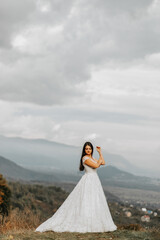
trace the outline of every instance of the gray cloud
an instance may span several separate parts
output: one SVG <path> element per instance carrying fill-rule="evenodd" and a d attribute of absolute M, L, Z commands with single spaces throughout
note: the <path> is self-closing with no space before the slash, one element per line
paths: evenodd
<path fill-rule="evenodd" d="M 30 15 L 34 12 L 36 5 L 35 6 L 35 1 L 31 0 L 23 0 L 25 1 L 17 0 L 13 1 L 7 0 L 5 1 L 0 1 L 0 33 L 1 31 L 0 40 L 0 47 L 3 48 L 11 47 L 11 40 L 14 35 L 20 30 L 23 30 L 26 26 L 26 24 L 28 20 Z"/>
<path fill-rule="evenodd" d="M 66 16 L 70 10 L 73 0 L 63 1 L 65 0 L 58 0 L 60 1 L 55 0 L 53 1 L 49 0 L 43 1 L 45 0 L 22 0 L 24 1 L 18 0 L 13 1 L 9 0 L 5 0 L 7 1 L 1 1 L 0 4 L 0 29 L 1 33 L 0 38 L 0 46 L 1 48 L 6 47 L 11 47 L 11 41 L 14 36 L 18 33 L 22 31 L 23 32 L 29 26 L 33 26 L 38 25 L 39 27 L 43 25 L 47 26 L 48 25 L 53 26 L 65 21 Z M 45 15 L 44 11 L 43 13 L 43 8 L 46 6 L 50 7 L 49 8 Z"/>
<path fill-rule="evenodd" d="M 84 1 L 67 1 L 63 0 L 55 1 L 35 1 L 29 0 L 23 1 L 17 0 L 13 2 L 8 0 L 0 3 L 0 29 L 3 34 L 0 41 L 1 48 L 0 53 L 0 69 L 1 73 L 0 86 L 0 98 L 4 100 L 14 101 L 31 102 L 41 105 L 63 104 L 75 101 L 80 101 L 86 93 L 85 85 L 87 80 L 91 78 L 92 69 L 115 68 L 124 68 L 137 64 L 151 54 L 160 52 L 159 41 L 160 41 L 159 20 L 160 16 L 155 13 L 159 3 L 155 6 L 156 2 L 152 0 L 134 1 L 129 0 L 115 1 Z M 81 83 L 81 88 L 78 87 Z"/>
<path fill-rule="evenodd" d="M 96 110 L 96 116 L 95 114 L 95 110 L 90 108 L 89 112 L 86 108 L 82 109 L 77 108 L 73 107 L 72 108 L 62 107 L 54 107 L 54 111 L 52 108 L 48 109 L 42 108 L 44 109 L 34 109 L 34 111 L 30 110 L 28 112 L 27 108 L 22 109 L 20 113 L 21 115 L 26 116 L 30 113 L 33 116 L 41 116 L 46 115 L 55 121 L 61 123 L 61 122 L 74 121 L 94 122 L 98 122 L 101 121 L 106 123 L 107 122 L 115 123 L 128 124 L 143 124 L 145 120 L 146 121 L 150 121 L 150 119 L 146 117 L 140 115 L 132 114 L 111 112 L 103 110 Z"/>
<path fill-rule="evenodd" d="M 160 1 L 154 0 L 106 0 L 26 0 L 0 1 L 0 106 L 1 110 L 0 127 L 0 134 L 8 136 L 18 136 L 26 138 L 42 138 L 64 143 L 75 145 L 82 145 L 84 140 L 91 139 L 108 151 L 122 155 L 135 164 L 157 170 L 159 158 L 159 122 L 160 116 L 159 109 L 160 87 L 159 83 L 160 45 L 160 31 L 159 27 L 160 15 Z"/>

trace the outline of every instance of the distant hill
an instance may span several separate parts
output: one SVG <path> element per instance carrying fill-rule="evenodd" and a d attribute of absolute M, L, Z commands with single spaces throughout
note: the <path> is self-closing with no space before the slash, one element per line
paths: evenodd
<path fill-rule="evenodd" d="M 51 172 L 55 170 L 75 172 L 76 173 L 79 166 L 79 159 L 80 153 L 77 147 L 67 145 L 49 141 L 41 139 L 35 139 L 37 140 L 31 139 L 15 138 L 11 138 L 5 137 L 0 135 L 0 155 L 8 159 L 10 159 L 17 164 L 23 167 L 31 169 L 46 172 Z"/>
<path fill-rule="evenodd" d="M 16 180 L 37 181 L 55 182 L 68 181 L 76 181 L 77 179 L 77 178 L 71 175 L 71 176 L 67 174 L 61 172 L 55 171 L 55 173 L 53 174 L 48 174 L 34 171 L 26 169 L 7 159 L 1 156 L 0 157 L 0 173 L 4 175 L 7 178 Z"/>
<path fill-rule="evenodd" d="M 99 175 L 103 184 L 105 185 L 116 186 L 120 187 L 131 188 L 147 190 L 160 191 L 160 179 L 157 179 L 157 181 L 154 179 L 147 177 L 139 176 L 129 173 L 125 171 L 122 171 L 117 168 L 112 166 L 107 166 L 109 167 L 103 167 L 99 169 Z"/>
<path fill-rule="evenodd" d="M 61 183 L 66 182 L 74 183 L 78 182 L 84 173 L 84 171 L 76 174 L 71 174 L 60 171 L 55 170 L 52 174 L 48 174 L 36 171 L 29 170 L 24 168 L 5 158 L 1 156 L 0 157 L 0 173 L 2 174 L 9 179 L 23 180 L 39 182 Z M 106 185 L 122 187 L 129 188 L 134 188 L 150 190 L 160 191 L 160 181 L 155 184 L 154 184 L 151 178 L 145 177 L 141 177 L 119 170 L 119 169 L 112 166 L 106 166 L 104 167 L 100 167 L 97 171 L 98 174 L 102 182 L 102 184 Z"/>
<path fill-rule="evenodd" d="M 0 135 L 0 155 L 6 158 L 11 160 L 21 166 L 32 170 L 52 173 L 52 171 L 58 170 L 64 172 L 77 175 L 78 171 L 80 161 L 81 151 L 82 151 L 81 147 L 77 147 L 65 144 L 55 142 L 42 139 L 27 139 L 15 137 L 5 137 Z M 117 167 L 118 169 L 138 175 L 146 175 L 150 173 L 147 170 L 138 168 L 132 164 L 121 155 L 113 154 L 106 152 L 107 149 L 103 149 L 103 154 L 106 161 L 107 165 L 111 165 Z M 98 158 L 98 154 L 95 149 L 94 156 Z M 159 173 L 156 174 L 159 176 Z"/>

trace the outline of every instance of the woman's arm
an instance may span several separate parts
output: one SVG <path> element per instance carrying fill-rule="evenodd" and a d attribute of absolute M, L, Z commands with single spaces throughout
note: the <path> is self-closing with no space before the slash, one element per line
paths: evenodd
<path fill-rule="evenodd" d="M 97 146 L 96 149 L 98 151 L 99 155 L 99 159 L 103 160 L 102 161 L 101 165 L 105 165 L 105 161 L 102 154 L 101 149 L 101 148 Z"/>
<path fill-rule="evenodd" d="M 84 162 L 85 164 L 93 168 L 99 168 L 100 164 L 101 166 L 102 160 L 102 159 L 97 160 L 97 162 L 93 162 L 95 161 L 89 159 L 88 157 Z"/>

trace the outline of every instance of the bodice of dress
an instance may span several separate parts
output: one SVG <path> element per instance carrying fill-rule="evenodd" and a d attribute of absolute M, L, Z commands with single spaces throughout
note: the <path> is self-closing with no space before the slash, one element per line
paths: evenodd
<path fill-rule="evenodd" d="M 97 169 L 95 168 L 93 168 L 89 166 L 86 164 L 85 165 L 85 160 L 88 159 L 89 159 L 95 163 L 96 163 L 98 162 L 93 159 L 89 157 L 85 156 L 82 158 L 84 169 L 85 167 L 85 173 L 96 173 L 97 171 Z"/>

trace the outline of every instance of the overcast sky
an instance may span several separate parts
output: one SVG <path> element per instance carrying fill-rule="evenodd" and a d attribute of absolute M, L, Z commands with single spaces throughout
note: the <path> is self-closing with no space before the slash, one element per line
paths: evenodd
<path fill-rule="evenodd" d="M 0 130 L 0 135 L 11 137 L 16 136 L 26 138 L 42 138 L 63 143 L 79 146 L 83 145 L 85 141 L 90 141 L 95 145 L 100 145 L 105 151 L 122 155 L 131 162 L 140 167 L 144 166 L 156 170 L 160 169 L 160 80 L 160 1 L 156 0 L 52 0 L 6 0 L 0 2 Z"/>

